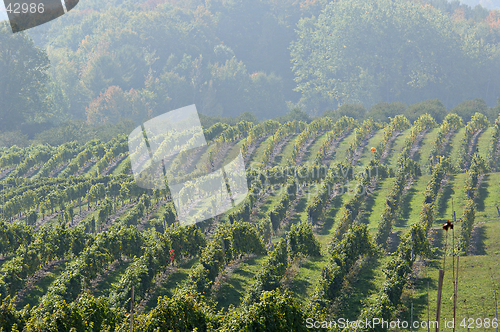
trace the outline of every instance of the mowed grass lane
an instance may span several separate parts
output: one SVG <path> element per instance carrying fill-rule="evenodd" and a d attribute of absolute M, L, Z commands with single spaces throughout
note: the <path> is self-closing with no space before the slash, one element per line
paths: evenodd
<path fill-rule="evenodd" d="M 414 159 L 419 165 L 423 174 L 430 174 L 430 165 L 431 153 L 432 149 L 436 143 L 439 128 L 435 128 L 428 131 L 425 135 L 423 139 L 420 144 L 420 149 L 415 153 Z"/>
<path fill-rule="evenodd" d="M 373 157 L 373 153 L 370 151 L 371 147 L 377 147 L 383 139 L 384 129 L 379 129 L 368 141 L 368 142 L 363 148 L 362 153 L 356 164 L 356 166 L 362 168 L 366 166 L 370 161 Z M 380 151 L 381 153 L 384 151 Z"/>
<path fill-rule="evenodd" d="M 406 129 L 408 130 L 403 131 L 395 140 L 392 145 L 388 156 L 386 159 L 385 165 L 389 165 L 388 166 L 393 168 L 395 172 L 397 171 L 396 166 L 397 168 L 397 161 L 404 147 L 405 143 L 406 140 L 410 133 L 410 129 Z"/>
<path fill-rule="evenodd" d="M 432 175 L 423 175 L 415 179 L 411 186 L 407 191 L 403 198 L 399 208 L 399 215 L 393 227 L 394 231 L 400 230 L 402 231 L 406 229 L 410 226 L 418 222 L 420 218 L 420 214 L 422 209 L 423 202 L 425 198 L 425 191 L 428 183 Z"/>
<path fill-rule="evenodd" d="M 305 154 L 303 159 L 302 164 L 311 164 L 315 162 L 316 156 L 325 140 L 327 139 L 327 132 L 326 132 L 315 138 L 313 142 L 309 147 Z"/>
<path fill-rule="evenodd" d="M 494 127 L 490 127 L 485 130 L 479 135 L 476 147 L 479 155 L 486 161 L 488 157 L 489 147 L 494 131 Z"/>
<path fill-rule="evenodd" d="M 452 161 L 452 165 L 455 165 L 460 153 L 460 147 L 465 134 L 465 127 L 462 127 L 455 133 L 450 141 L 450 145 L 451 149 L 449 153 L 449 157 L 450 157 Z"/>
<path fill-rule="evenodd" d="M 249 259 L 248 259 L 240 263 L 237 268 L 233 272 L 227 281 L 222 286 L 219 291 L 216 299 L 217 303 L 217 310 L 222 310 L 227 311 L 230 305 L 239 306 L 246 292 L 254 282 L 256 274 L 261 270 L 264 264 L 268 260 L 268 256 L 261 256 Z"/>
<path fill-rule="evenodd" d="M 273 139 L 273 135 L 269 135 L 268 137 L 261 142 L 253 152 L 251 156 L 250 163 L 249 162 L 250 167 L 258 167 L 262 168 L 266 165 L 262 165 L 262 157 L 265 150 L 268 145 Z M 251 166 L 254 165 L 256 166 Z"/>
<path fill-rule="evenodd" d="M 394 182 L 396 178 L 385 178 L 387 179 L 380 180 L 377 185 L 373 194 L 369 195 L 366 201 L 366 209 L 360 217 L 360 222 L 366 224 L 370 233 L 373 235 L 377 232 L 378 225 L 381 219 L 381 216 L 384 210 L 386 201 L 389 194 L 393 187 Z"/>
<path fill-rule="evenodd" d="M 75 260 L 71 260 L 69 261 L 60 263 L 56 266 L 34 285 L 33 289 L 28 293 L 16 307 L 19 309 L 25 307 L 27 304 L 31 307 L 40 305 L 40 301 L 47 292 L 52 283 L 60 277 L 65 270 L 67 266 Z"/>
<path fill-rule="evenodd" d="M 291 157 L 291 155 L 293 151 L 295 143 L 297 139 L 298 135 L 296 135 L 289 139 L 289 140 L 284 146 L 280 152 L 281 153 L 277 154 L 274 160 L 274 165 L 279 165 L 277 166 L 285 167 L 286 166 L 288 161 Z"/>
<path fill-rule="evenodd" d="M 333 162 L 339 163 L 345 160 L 347 151 L 350 145 L 354 138 L 355 132 L 355 130 L 354 130 L 340 142 L 334 150 L 333 154 L 332 155 L 329 159 Z"/>

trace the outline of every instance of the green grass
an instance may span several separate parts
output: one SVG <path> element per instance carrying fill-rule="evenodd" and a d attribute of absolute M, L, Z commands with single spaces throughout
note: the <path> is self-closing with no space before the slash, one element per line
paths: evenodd
<path fill-rule="evenodd" d="M 479 191 L 479 196 L 476 200 L 476 223 L 482 223 L 479 227 L 479 241 L 476 255 L 460 257 L 459 268 L 459 278 L 457 304 L 457 331 L 466 331 L 466 329 L 459 326 L 463 318 L 494 318 L 494 308 L 493 293 L 494 289 L 499 290 L 500 279 L 497 266 L 500 261 L 500 220 L 496 208 L 500 203 L 500 173 L 490 173 L 485 176 Z M 421 319 L 427 319 L 427 282 L 430 289 L 429 295 L 430 299 L 429 309 L 431 313 L 431 317 L 435 317 L 438 275 L 443 263 L 442 250 L 440 250 L 437 257 L 431 260 L 427 268 L 423 268 L 422 276 L 417 280 L 416 288 L 408 293 L 415 306 L 415 315 Z M 441 196 L 441 201 L 437 203 L 437 217 L 436 226 L 452 216 L 452 210 L 451 203 L 452 199 L 457 214 L 457 218 L 461 217 L 466 195 L 463 191 L 466 174 L 458 174 L 451 177 Z M 452 273 L 452 258 L 447 256 L 443 289 L 441 318 L 452 319 L 453 302 L 450 298 L 453 292 Z M 443 245 L 443 234 L 439 233 L 440 245 Z M 459 237 L 460 227 L 459 222 L 455 235 Z M 475 328 L 482 331 L 487 329 Z"/>
<path fill-rule="evenodd" d="M 97 164 L 100 159 L 97 159 L 95 163 L 94 163 L 83 172 L 82 175 L 86 176 L 90 176 L 94 177 L 96 175 L 98 168 L 97 169 Z"/>
<path fill-rule="evenodd" d="M 59 177 L 62 172 L 69 166 L 69 162 L 68 164 L 56 173 L 55 173 L 53 177 Z M 60 166 L 59 164 L 57 167 L 56 165 L 56 168 Z"/>
<path fill-rule="evenodd" d="M 341 162 L 345 160 L 347 151 L 353 139 L 354 139 L 355 131 L 353 130 L 352 132 L 341 141 L 335 149 L 334 152 L 330 158 L 333 162 L 337 162 L 337 163 Z"/>
<path fill-rule="evenodd" d="M 261 219 L 265 218 L 277 203 L 279 198 L 279 190 L 275 191 L 275 196 L 274 194 L 270 194 L 270 195 L 266 197 L 266 199 L 257 212 L 258 213 L 257 218 L 257 219 Z"/>
<path fill-rule="evenodd" d="M 274 160 L 274 164 L 280 166 L 285 167 L 287 164 L 288 159 L 290 158 L 294 148 L 295 143 L 297 139 L 298 135 L 296 135 L 290 139 L 285 145 L 280 153 L 276 156 Z"/>
<path fill-rule="evenodd" d="M 480 222 L 483 221 L 487 221 L 498 217 L 498 213 L 496 207 L 499 206 L 500 208 L 500 173 L 498 172 L 496 173 L 490 173 L 486 175 L 480 188 L 479 191 L 481 198 L 477 201 L 476 220 Z"/>
<path fill-rule="evenodd" d="M 489 127 L 489 128 L 485 130 L 480 134 L 478 138 L 476 147 L 479 151 L 479 155 L 485 160 L 488 158 L 489 146 L 492 136 L 494 132 L 494 127 Z"/>
<path fill-rule="evenodd" d="M 273 242 L 275 242 L 284 235 L 284 232 L 290 229 L 291 225 L 301 223 L 299 222 L 303 220 L 307 220 L 307 213 L 306 211 L 307 201 L 313 197 L 314 191 L 312 188 L 310 194 L 309 189 L 307 187 L 303 189 L 307 191 L 304 193 L 295 206 L 294 213 L 291 218 L 290 222 L 285 229 L 280 229 L 276 235 Z M 279 200 L 280 195 L 280 191 L 279 189 L 275 191 L 275 195 L 269 195 L 264 203 L 260 207 L 256 219 L 262 219 L 268 216 L 270 211 L 274 209 Z M 281 185 L 279 188 L 281 189 Z"/>
<path fill-rule="evenodd" d="M 128 156 L 122 160 L 112 171 L 111 174 L 114 175 L 124 174 L 124 170 L 126 166 L 126 165 L 130 163 L 130 157 Z"/>
<path fill-rule="evenodd" d="M 385 207 L 386 198 L 391 190 L 392 189 L 395 178 L 387 178 L 382 180 L 378 183 L 374 193 L 368 197 L 366 203 L 370 205 L 370 209 L 365 211 L 360 217 L 360 222 L 366 224 L 371 234 L 376 233 L 381 216 Z"/>
<path fill-rule="evenodd" d="M 32 180 L 33 180 L 33 179 L 39 172 L 43 166 L 43 163 L 41 168 L 40 166 L 34 173 L 30 175 L 29 179 Z M 28 169 L 25 173 L 25 174 L 29 172 L 31 169 L 32 168 Z M 33 167 L 36 167 L 40 164 L 38 164 Z"/>
<path fill-rule="evenodd" d="M 69 262 L 64 262 L 55 267 L 52 271 L 46 274 L 23 299 L 17 306 L 18 308 L 22 308 L 27 305 L 31 306 L 35 306 L 39 305 L 41 298 L 46 294 L 48 289 L 55 280 L 63 273 L 65 269 L 72 261 L 67 261 Z"/>
<path fill-rule="evenodd" d="M 241 151 L 241 148 L 244 142 L 244 140 L 241 140 L 235 144 L 226 154 L 224 157 L 223 165 L 227 165 L 228 164 L 236 158 Z"/>
<path fill-rule="evenodd" d="M 484 253 L 480 255 L 460 257 L 459 264 L 459 274 L 457 304 L 457 331 L 468 331 L 459 325 L 463 318 L 495 318 L 494 297 L 494 289 L 499 290 L 500 277 L 498 273 L 498 264 L 500 260 L 500 241 L 497 240 L 500 233 L 500 221 L 498 217 L 490 222 L 485 223 L 481 228 L 481 240 L 484 246 Z M 415 310 L 414 314 L 422 320 L 427 318 L 427 283 L 429 283 L 429 306 L 431 317 L 435 318 L 437 294 L 438 274 L 443 262 L 442 257 L 436 257 L 423 272 L 417 283 L 416 288 L 411 297 L 414 302 Z M 453 304 L 451 298 L 453 293 L 452 270 L 452 257 L 447 257 L 444 277 L 441 312 L 441 317 L 450 320 L 453 316 Z M 489 331 L 492 329 L 476 328 L 477 331 Z"/>
<path fill-rule="evenodd" d="M 435 220 L 435 226 L 440 225 L 448 219 L 453 219 L 453 209 L 455 210 L 457 219 L 460 218 L 467 199 L 467 195 L 464 191 L 464 185 L 467 174 L 463 173 L 451 175 L 447 184 L 438 198 L 436 204 L 435 211 L 436 215 Z"/>
<path fill-rule="evenodd" d="M 347 188 L 344 188 L 345 192 L 343 194 L 335 196 L 331 201 L 330 208 L 324 212 L 323 220 L 316 222 L 319 226 L 319 229 L 316 234 L 317 238 L 321 244 L 322 248 L 327 248 L 327 246 L 331 240 L 336 228 L 336 223 L 340 213 L 342 206 L 346 204 L 352 197 L 352 193 L 349 193 Z"/>
<path fill-rule="evenodd" d="M 363 304 L 365 299 L 378 293 L 384 284 L 385 278 L 383 272 L 385 266 L 391 258 L 390 256 L 383 256 L 379 257 L 372 257 L 363 265 L 354 279 L 349 283 L 344 283 L 342 292 L 348 296 L 343 298 L 339 309 L 336 313 L 336 317 L 344 317 L 350 320 L 354 320 L 358 318 L 364 306 Z"/>
<path fill-rule="evenodd" d="M 458 158 L 460 150 L 460 146 L 465 134 L 465 127 L 464 127 L 460 129 L 453 135 L 453 136 L 449 144 L 451 148 L 449 155 L 452 161 L 453 166 L 456 162 Z"/>
<path fill-rule="evenodd" d="M 309 300 L 320 277 L 322 269 L 327 265 L 328 259 L 326 256 L 321 256 L 319 257 L 310 257 L 305 260 L 300 266 L 297 273 L 294 277 L 290 285 L 290 290 L 294 293 L 295 297 L 299 302 L 306 305 Z"/>
<path fill-rule="evenodd" d="M 145 313 L 152 309 L 158 304 L 156 298 L 161 296 L 172 297 L 175 289 L 185 281 L 188 277 L 190 273 L 192 268 L 196 266 L 199 262 L 199 258 L 195 258 L 188 261 L 184 264 L 178 265 L 176 271 L 170 274 L 167 278 L 155 292 L 154 297 L 146 304 Z"/>
<path fill-rule="evenodd" d="M 357 162 L 357 166 L 361 167 L 365 167 L 370 161 L 372 157 L 372 152 L 370 151 L 371 147 L 377 147 L 383 139 L 384 129 L 380 129 L 370 138 L 366 146 L 363 147 L 362 153 L 360 157 Z"/>
<path fill-rule="evenodd" d="M 414 160 L 418 162 L 423 174 L 430 174 L 429 168 L 432 149 L 436 143 L 439 128 L 435 128 L 428 131 L 425 135 L 420 145 L 420 149 L 415 153 Z"/>
<path fill-rule="evenodd" d="M 466 173 L 452 175 L 437 201 L 435 210 L 436 216 L 435 227 L 448 220 L 453 218 L 453 212 L 452 207 L 453 205 L 458 220 L 461 216 L 467 199 L 467 195 L 464 191 L 464 185 L 466 177 Z M 496 206 L 500 206 L 500 173 L 487 173 L 476 195 L 476 222 L 488 221 L 498 217 Z"/>
<path fill-rule="evenodd" d="M 273 140 L 273 136 L 271 135 L 268 137 L 259 144 L 255 150 L 254 150 L 250 160 L 250 165 L 255 164 L 256 166 L 257 168 L 257 164 L 261 165 L 262 161 L 262 156 L 264 151 L 268 144 L 269 143 Z"/>
<path fill-rule="evenodd" d="M 393 226 L 393 230 L 403 230 L 410 226 L 414 224 L 419 220 L 423 202 L 425 197 L 425 191 L 427 184 L 431 177 L 430 175 L 423 175 L 415 179 L 411 187 L 407 191 L 405 196 L 400 204 L 399 212 L 399 216 L 396 222 Z"/>
<path fill-rule="evenodd" d="M 397 160 L 400 154 L 404 147 L 404 144 L 406 139 L 409 135 L 410 133 L 410 129 L 406 129 L 408 130 L 403 131 L 394 141 L 392 145 L 388 156 L 386 160 L 385 164 L 394 168 L 397 162 Z"/>
<path fill-rule="evenodd" d="M 128 262 L 123 262 L 123 261 L 119 263 L 114 271 L 110 272 L 104 280 L 96 286 L 93 295 L 97 297 L 100 296 L 109 296 L 109 294 L 112 289 L 112 284 L 116 284 L 120 281 L 122 276 L 125 272 L 127 268 L 132 262 L 132 260 Z"/>
<path fill-rule="evenodd" d="M 291 224 L 296 224 L 303 220 L 307 220 L 308 218 L 306 210 L 308 199 L 313 198 L 307 193 L 306 192 L 299 200 L 295 207 L 295 212 L 291 220 Z"/>
<path fill-rule="evenodd" d="M 293 215 L 291 217 L 290 221 L 286 227 L 281 227 L 277 234 L 277 237 L 280 238 L 285 236 L 285 232 L 290 230 L 292 225 L 298 224 L 302 221 L 308 220 L 308 216 L 306 210 L 308 200 L 312 198 L 312 193 L 309 192 L 309 188 L 303 188 L 307 191 L 300 198 L 295 206 Z"/>
<path fill-rule="evenodd" d="M 223 309 L 227 310 L 230 305 L 238 306 L 246 292 L 247 289 L 253 284 L 255 275 L 261 270 L 264 263 L 269 258 L 266 256 L 261 256 L 246 260 L 240 263 L 237 269 L 232 274 L 225 284 L 224 283 L 219 291 L 216 299 L 217 303 L 217 310 Z"/>
<path fill-rule="evenodd" d="M 313 143 L 308 149 L 304 156 L 302 164 L 303 163 L 313 163 L 315 160 L 316 156 L 325 140 L 327 139 L 327 133 L 325 133 L 321 135 L 317 137 L 316 137 Z"/>

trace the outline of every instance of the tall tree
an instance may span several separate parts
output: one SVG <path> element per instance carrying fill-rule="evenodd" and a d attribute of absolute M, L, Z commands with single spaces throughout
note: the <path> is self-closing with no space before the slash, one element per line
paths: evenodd
<path fill-rule="evenodd" d="M 48 102 L 46 98 L 46 84 L 49 78 L 47 72 L 49 65 L 49 60 L 45 51 L 35 46 L 32 40 L 28 38 L 25 34 L 13 34 L 5 22 L 0 22 L 0 29 L 0 130 L 12 129 L 17 127 L 26 120 L 35 120 L 47 110 Z"/>
<path fill-rule="evenodd" d="M 484 71 L 487 64 L 495 64 L 488 56 L 488 49 L 480 46 L 481 42 L 473 35 L 462 39 L 453 19 L 429 5 L 425 6 L 413 1 L 389 0 L 355 0 L 330 2 L 318 17 L 303 19 L 299 22 L 297 38 L 291 45 L 292 61 L 298 91 L 302 93 L 302 100 L 308 108 L 322 110 L 339 106 L 346 103 L 361 103 L 368 107 L 382 101 L 387 102 L 399 101 L 409 104 L 439 97 L 447 107 L 461 101 L 472 93 L 481 96 L 485 94 L 484 88 L 477 85 L 487 79 L 481 76 L 496 76 Z"/>

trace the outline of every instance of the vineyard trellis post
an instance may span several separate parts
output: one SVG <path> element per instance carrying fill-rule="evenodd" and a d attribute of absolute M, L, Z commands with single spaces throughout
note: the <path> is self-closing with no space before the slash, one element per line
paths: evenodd
<path fill-rule="evenodd" d="M 494 291 L 495 310 L 495 318 L 498 322 L 497 307 L 497 303 L 496 288 Z M 497 332 L 498 332 L 498 326 L 497 324 L 496 331 Z M 498 207 L 497 208 L 498 210 Z"/>
<path fill-rule="evenodd" d="M 2 192 L 3 200 L 2 211 L 3 209 L 2 220 L 4 223 L 5 221 L 5 203 L 4 194 L 5 186 L 6 184 L 2 184 L 3 188 Z M 11 184 L 7 184 L 7 187 L 8 186 L 12 186 Z"/>
<path fill-rule="evenodd" d="M 134 312 L 134 287 L 132 284 L 131 293 L 131 305 L 130 322 L 130 332 L 134 331 L 133 330 L 133 328 L 134 318 L 133 320 Z"/>
<path fill-rule="evenodd" d="M 438 290 L 437 300 L 436 319 L 437 322 L 436 327 L 436 332 L 439 332 L 440 309 L 441 307 L 441 297 L 443 282 L 444 274 L 444 270 L 439 270 Z"/>
<path fill-rule="evenodd" d="M 456 214 L 454 208 L 454 201 L 452 197 L 452 207 L 454 222 L 456 222 Z"/>
<path fill-rule="evenodd" d="M 429 301 L 429 282 L 427 282 L 427 331 L 429 332 L 430 330 L 429 321 L 430 323 L 430 318 Z"/>
<path fill-rule="evenodd" d="M 411 302 L 411 310 L 410 325 L 410 331 L 413 331 L 413 302 Z"/>
<path fill-rule="evenodd" d="M 452 233 L 453 249 L 452 257 L 453 261 L 452 270 L 453 268 L 453 282 L 454 290 L 453 297 L 454 301 L 453 306 L 453 323 L 454 321 L 453 327 L 453 331 L 455 332 L 456 312 L 456 305 L 457 291 L 458 271 L 458 257 L 457 260 L 457 275 L 455 280 L 455 250 L 454 235 L 454 231 L 453 224 L 451 224 Z"/>

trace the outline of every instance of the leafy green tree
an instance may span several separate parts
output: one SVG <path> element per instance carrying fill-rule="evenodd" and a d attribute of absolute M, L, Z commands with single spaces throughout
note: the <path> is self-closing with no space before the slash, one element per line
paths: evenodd
<path fill-rule="evenodd" d="M 148 114 L 144 99 L 140 95 L 137 91 L 132 89 L 127 92 L 122 91 L 120 87 L 116 86 L 110 86 L 106 91 L 102 93 L 90 103 L 86 110 L 87 122 L 90 124 L 100 124 L 110 122 L 116 123 L 124 118 L 131 119 L 141 122 L 146 120 L 152 114 Z"/>
<path fill-rule="evenodd" d="M 461 41 L 451 19 L 432 7 L 424 7 L 417 2 L 386 0 L 354 0 L 329 2 L 317 17 L 301 19 L 298 24 L 297 38 L 291 45 L 291 54 L 297 89 L 308 109 L 319 110 L 336 107 L 348 103 L 361 103 L 367 107 L 381 101 L 388 102 L 397 100 L 409 104 L 428 99 L 450 97 L 450 102 L 474 91 L 480 92 L 474 79 L 479 78 L 475 70 L 472 54 L 463 54 L 460 48 Z"/>
<path fill-rule="evenodd" d="M 500 114 L 500 97 L 499 99 L 498 97 L 496 106 L 495 106 L 491 108 L 490 109 L 488 113 L 488 119 L 493 122 L 497 119 Z"/>
<path fill-rule="evenodd" d="M 416 121 L 421 115 L 428 114 L 432 116 L 437 122 L 441 122 L 445 117 L 447 115 L 447 111 L 445 107 L 442 102 L 437 99 L 429 100 L 413 104 L 408 107 L 405 114 L 409 121 L 412 122 Z"/>
<path fill-rule="evenodd" d="M 366 116 L 373 118 L 374 121 L 379 122 L 389 122 L 389 118 L 393 118 L 397 115 L 404 114 L 407 108 L 405 104 L 401 102 L 379 102 L 371 107 Z"/>
<path fill-rule="evenodd" d="M 295 107 L 286 114 L 276 119 L 282 123 L 284 123 L 288 121 L 292 121 L 294 120 L 306 122 L 308 123 L 312 121 L 312 118 L 305 112 L 298 107 Z"/>
<path fill-rule="evenodd" d="M 488 115 L 489 108 L 484 100 L 479 98 L 472 100 L 464 101 L 460 103 L 452 109 L 451 108 L 450 113 L 454 113 L 461 117 L 464 122 L 469 122 L 472 117 L 476 112 L 481 113 L 485 115 Z M 495 116 L 492 120 L 496 119 Z"/>
<path fill-rule="evenodd" d="M 282 114 L 285 113 L 286 109 L 282 78 L 272 73 L 268 75 L 263 72 L 257 72 L 250 75 L 250 83 L 248 95 L 249 111 L 260 119 L 264 119 L 273 118 Z"/>
<path fill-rule="evenodd" d="M 217 63 L 211 66 L 211 74 L 213 82 L 213 88 L 217 93 L 210 111 L 206 114 L 224 116 L 236 116 L 235 110 L 246 110 L 248 106 L 247 94 L 244 92 L 249 90 L 251 82 L 246 67 L 242 61 L 238 61 L 235 57 L 222 64 Z"/>
<path fill-rule="evenodd" d="M 355 119 L 360 119 L 360 120 L 364 118 L 367 112 L 365 108 L 362 104 L 344 104 L 333 111 L 327 111 L 323 113 L 323 116 L 328 116 L 334 121 L 336 121 L 344 116 L 351 117 Z"/>
<path fill-rule="evenodd" d="M 175 208 L 172 202 L 170 202 L 166 204 L 166 207 L 163 220 L 164 220 L 165 226 L 165 228 L 172 225 L 176 220 Z"/>
<path fill-rule="evenodd" d="M 25 121 L 32 121 L 36 120 L 48 110 L 48 101 L 46 98 L 46 85 L 49 79 L 47 71 L 49 67 L 49 60 L 45 51 L 35 46 L 33 41 L 25 34 L 13 34 L 5 21 L 0 23 L 0 114 L 0 130 L 11 130 L 18 127 Z"/>

